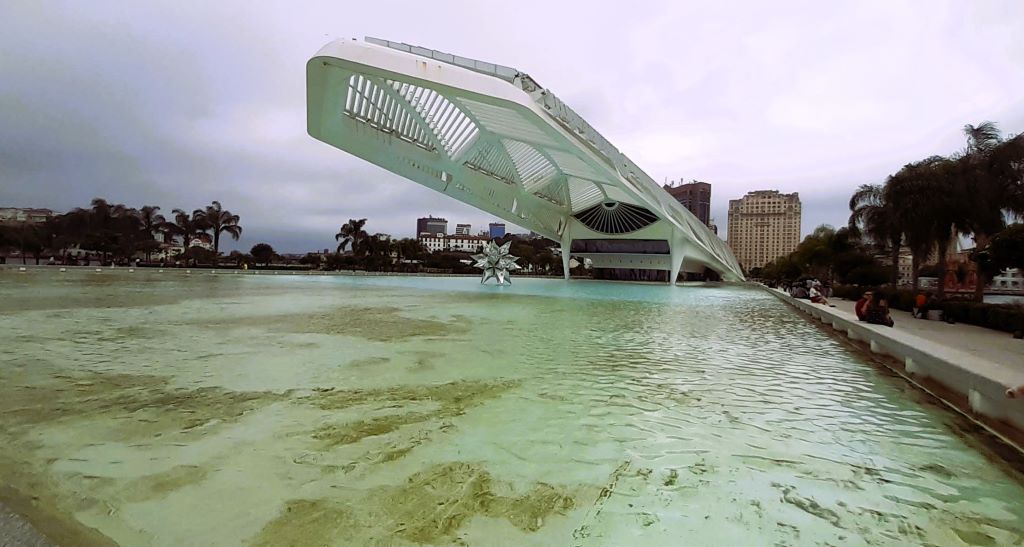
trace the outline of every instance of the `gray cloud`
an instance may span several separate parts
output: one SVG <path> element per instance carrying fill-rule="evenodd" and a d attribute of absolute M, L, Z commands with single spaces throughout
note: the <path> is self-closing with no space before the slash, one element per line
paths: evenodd
<path fill-rule="evenodd" d="M 841 6 L 804 3 L 729 5 L 655 3 L 616 8 L 544 3 L 451 3 L 425 10 L 401 2 L 288 4 L 216 3 L 14 2 L 0 6 L 0 187 L 0 204 L 71 209 L 99 196 L 136 206 L 147 203 L 191 209 L 217 199 L 242 217 L 245 230 L 240 249 L 265 240 L 286 252 L 331 247 L 336 229 L 350 217 L 368 217 L 370 230 L 411 236 L 415 217 L 430 213 L 481 227 L 492 218 L 320 143 L 305 135 L 304 62 L 331 38 L 376 35 L 519 67 L 550 87 L 656 179 L 696 178 L 714 183 L 713 214 L 724 228 L 728 200 L 762 187 L 802 193 L 805 233 L 820 223 L 845 224 L 847 195 L 861 182 L 879 182 L 906 162 L 961 147 L 960 125 L 991 118 L 1013 133 L 1024 129 L 1024 41 L 1020 36 L 1024 5 L 1010 1 L 979 4 L 876 2 Z"/>

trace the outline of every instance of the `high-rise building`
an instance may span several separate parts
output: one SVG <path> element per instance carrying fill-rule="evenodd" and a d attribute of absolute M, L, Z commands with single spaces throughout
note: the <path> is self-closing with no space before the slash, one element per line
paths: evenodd
<path fill-rule="evenodd" d="M 489 236 L 491 239 L 504 237 L 505 233 L 505 223 L 489 223 Z"/>
<path fill-rule="evenodd" d="M 471 228 L 471 224 L 456 224 L 455 235 L 470 235 Z"/>
<path fill-rule="evenodd" d="M 704 225 L 710 226 L 711 183 L 695 181 L 690 183 L 675 185 L 666 184 L 663 187 L 668 193 L 696 216 Z"/>
<path fill-rule="evenodd" d="M 438 234 L 447 235 L 447 220 L 443 218 L 437 218 L 430 216 L 417 219 L 417 237 L 423 234 L 429 234 L 434 237 Z"/>
<path fill-rule="evenodd" d="M 801 204 L 797 193 L 783 194 L 775 190 L 760 190 L 747 193 L 743 198 L 729 201 L 727 242 L 741 266 L 746 269 L 763 266 L 770 262 L 795 250 L 800 240 L 801 220 Z"/>

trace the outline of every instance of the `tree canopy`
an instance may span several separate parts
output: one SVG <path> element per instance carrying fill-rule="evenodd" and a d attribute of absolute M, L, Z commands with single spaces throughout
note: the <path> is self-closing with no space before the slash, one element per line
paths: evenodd
<path fill-rule="evenodd" d="M 250 249 L 250 254 L 257 263 L 261 263 L 265 265 L 269 265 L 276 255 L 276 253 L 272 246 L 266 243 L 257 243 Z"/>

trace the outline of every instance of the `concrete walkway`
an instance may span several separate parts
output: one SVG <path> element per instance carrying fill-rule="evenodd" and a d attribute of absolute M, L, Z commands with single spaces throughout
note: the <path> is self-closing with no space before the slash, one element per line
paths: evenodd
<path fill-rule="evenodd" d="M 940 321 L 932 321 L 914 318 L 909 312 L 891 310 L 891 316 L 895 322 L 894 330 L 909 333 L 938 344 L 969 353 L 977 357 L 1024 373 L 1024 340 L 1015 339 L 1008 333 L 962 323 L 950 324 Z M 831 299 L 830 303 L 835 304 L 837 309 L 853 315 L 855 302 L 836 299 Z"/>

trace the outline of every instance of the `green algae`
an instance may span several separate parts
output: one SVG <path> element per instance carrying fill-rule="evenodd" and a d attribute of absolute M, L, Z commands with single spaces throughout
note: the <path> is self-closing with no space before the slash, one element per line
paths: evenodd
<path fill-rule="evenodd" d="M 322 410 L 339 410 L 367 404 L 407 404 L 419 402 L 432 402 L 441 406 L 435 416 L 454 416 L 462 414 L 468 409 L 501 395 L 518 385 L 517 381 L 508 380 L 488 381 L 463 380 L 446 383 L 422 385 L 402 385 L 380 388 L 338 390 L 331 388 L 316 389 L 306 400 Z"/>
<path fill-rule="evenodd" d="M 357 500 L 349 501 L 329 498 L 292 500 L 286 503 L 279 515 L 265 526 L 253 541 L 254 545 L 300 545 L 346 543 L 376 543 L 392 536 L 420 544 L 435 544 L 451 542 L 459 530 L 471 519 L 478 516 L 504 519 L 523 532 L 537 532 L 552 516 L 564 515 L 576 507 L 576 499 L 581 494 L 544 483 L 537 483 L 528 491 L 519 495 L 512 494 L 510 485 L 496 479 L 481 465 L 464 462 L 450 462 L 432 466 L 410 476 L 403 484 L 383 486 L 365 491 Z"/>
<path fill-rule="evenodd" d="M 369 438 L 387 438 L 383 445 L 369 450 L 356 459 L 342 466 L 341 471 L 350 472 L 359 465 L 376 465 L 398 460 L 408 455 L 412 450 L 431 439 L 432 435 L 446 432 L 453 427 L 451 419 L 464 413 L 469 409 L 501 395 L 518 384 L 512 381 L 459 381 L 442 384 L 396 386 L 388 388 L 345 390 L 335 390 L 331 388 L 317 388 L 305 400 L 323 410 L 332 411 L 354 409 L 386 408 L 390 412 L 384 415 L 345 421 L 334 421 L 320 425 L 310 435 L 320 443 L 320 450 L 327 451 L 340 446 L 358 443 Z M 393 435 L 401 429 L 412 426 L 423 426 L 419 433 L 411 436 Z M 424 410 L 425 402 L 431 410 Z"/>
<path fill-rule="evenodd" d="M 147 501 L 162 498 L 174 491 L 203 482 L 207 478 L 209 471 L 201 466 L 193 465 L 179 465 L 165 471 L 144 476 L 130 481 L 119 489 L 122 497 L 131 502 Z"/>
<path fill-rule="evenodd" d="M 458 322 L 449 323 L 438 320 L 404 316 L 399 308 L 391 307 L 372 308 L 364 307 L 345 307 L 331 310 L 330 313 L 317 313 L 306 316 L 301 332 L 353 336 L 379 342 L 387 342 L 400 340 L 412 337 L 440 337 L 467 332 L 466 328 Z"/>
<path fill-rule="evenodd" d="M 105 418 L 120 421 L 118 440 L 150 437 L 156 432 L 186 431 L 213 422 L 232 422 L 251 410 L 282 399 L 284 395 L 267 392 L 238 392 L 216 387 L 202 387 L 194 389 L 174 388 L 168 386 L 165 378 L 150 375 L 88 372 L 60 373 L 44 376 L 6 371 L 2 378 L 3 386 L 0 390 L 0 416 L 11 426 L 27 426 L 64 420 L 79 420 Z"/>
<path fill-rule="evenodd" d="M 320 427 L 312 434 L 313 438 L 322 441 L 325 448 L 329 448 L 340 445 L 355 443 L 365 438 L 370 437 L 389 434 L 406 425 L 423 422 L 431 418 L 430 415 L 418 413 L 405 413 L 407 414 L 390 415 L 338 424 L 326 424 Z"/>
<path fill-rule="evenodd" d="M 376 342 L 394 342 L 416 337 L 433 338 L 447 337 L 466 333 L 469 329 L 464 321 L 453 319 L 449 321 L 411 316 L 403 313 L 401 308 L 389 306 L 379 307 L 335 306 L 325 310 L 233 318 L 228 326 L 232 328 L 256 328 L 285 333 L 300 334 L 314 334 L 356 337 Z M 193 321 L 202 326 L 219 327 L 224 325 L 203 320 Z"/>
<path fill-rule="evenodd" d="M 203 482 L 210 471 L 199 466 L 179 465 L 167 470 L 126 480 L 74 472 L 55 475 L 51 466 L 55 460 L 39 458 L 37 434 L 40 428 L 65 428 L 71 431 L 82 429 L 81 440 L 64 448 L 66 454 L 87 447 L 126 442 L 150 443 L 155 439 L 184 441 L 210 434 L 215 429 L 237 421 L 246 413 L 282 399 L 284 395 L 265 392 L 240 392 L 210 387 L 187 389 L 170 387 L 164 377 L 138 374 L 122 374 L 79 371 L 72 373 L 47 373 L 26 367 L 3 369 L 0 375 L 0 418 L 5 426 L 0 431 L 0 483 L 5 486 L 0 498 L 15 504 L 32 522 L 45 522 L 47 534 L 55 530 L 62 543 L 84 545 L 106 544 L 108 540 L 69 515 L 101 506 L 114 510 L 111 502 L 138 502 L 161 499 L 173 491 Z M 29 499 L 28 503 L 17 503 L 22 498 Z"/>
<path fill-rule="evenodd" d="M 252 541 L 252 546 L 271 547 L 318 545 L 333 545 L 345 543 L 351 539 L 351 528 L 360 525 L 354 512 L 342 505 L 321 500 L 308 500 L 300 499 L 288 501 L 280 515 L 265 526 L 257 538 Z"/>

